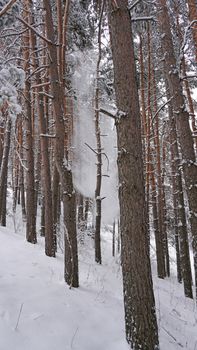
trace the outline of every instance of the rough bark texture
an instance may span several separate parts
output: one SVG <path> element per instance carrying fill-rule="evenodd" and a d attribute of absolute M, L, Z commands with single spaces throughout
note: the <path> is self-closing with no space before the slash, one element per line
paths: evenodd
<path fill-rule="evenodd" d="M 8 165 L 10 147 L 11 131 L 11 120 L 9 116 L 7 114 L 6 119 L 4 141 L 3 149 L 3 153 L 1 166 L 0 175 L 0 221 L 2 226 L 6 226 L 6 203 L 7 185 Z"/>
<path fill-rule="evenodd" d="M 30 80 L 26 78 L 25 85 L 24 93 L 25 99 L 25 117 L 24 121 L 25 131 L 25 143 L 26 163 L 27 167 L 26 176 L 26 212 L 27 216 L 26 227 L 26 238 L 28 242 L 33 243 L 37 243 L 36 232 L 36 222 L 35 201 L 34 164 L 34 153 L 33 148 L 34 150 L 32 127 L 31 102 L 31 95 L 30 91 L 31 87 Z M 29 75 L 29 61 L 30 57 L 29 44 L 30 44 L 29 39 L 29 29 L 23 36 L 23 42 L 24 46 L 23 53 L 23 57 L 25 61 L 24 65 L 24 69 Z M 28 16 L 29 8 L 29 0 L 24 0 L 24 19 L 29 23 L 29 14 Z"/>
<path fill-rule="evenodd" d="M 59 217 L 58 214 L 60 203 L 59 205 L 60 199 L 60 188 L 59 181 L 60 183 L 59 174 L 57 170 L 57 168 L 54 164 L 53 174 L 52 191 L 53 215 L 53 226 L 54 244 L 56 252 L 57 250 L 57 238 Z"/>
<path fill-rule="evenodd" d="M 144 185 L 140 119 L 139 101 L 137 89 L 137 83 L 134 56 L 133 42 L 129 12 L 127 8 L 127 0 L 119 0 L 116 7 L 114 2 L 109 0 L 109 18 L 111 42 L 114 67 L 114 82 L 118 111 L 126 113 L 116 121 L 117 128 L 119 187 L 120 215 L 120 219 L 122 246 L 122 264 L 124 296 L 125 316 L 126 336 L 127 340 L 135 350 L 151 350 L 159 348 L 158 341 L 158 334 L 150 263 L 147 246 L 146 237 L 146 215 Z"/>
<path fill-rule="evenodd" d="M 161 158 L 160 142 L 159 127 L 159 117 L 157 101 L 156 82 L 155 73 L 154 68 L 152 68 L 153 88 L 153 107 L 155 118 L 154 137 L 155 135 L 154 140 L 156 155 L 156 162 L 157 184 L 157 188 L 158 210 L 158 218 L 161 246 L 160 252 L 161 256 L 160 259 L 162 263 L 163 272 L 162 278 L 163 278 L 167 275 L 169 276 L 170 272 L 169 263 L 169 258 L 168 245 L 166 228 L 164 222 L 165 224 L 164 209 L 164 196 L 162 181 Z"/>
<path fill-rule="evenodd" d="M 49 0 L 43 0 L 44 7 L 46 12 L 45 22 L 46 24 L 46 33 L 49 40 L 48 45 L 50 56 L 49 66 L 50 72 L 51 91 L 53 96 L 53 102 L 56 134 L 55 143 L 55 162 L 60 178 L 63 194 L 64 217 L 65 231 L 65 281 L 71 286 L 78 287 L 78 262 L 77 243 L 76 220 L 76 209 L 75 192 L 73 189 L 72 172 L 68 163 L 68 159 L 64 159 L 64 148 L 65 132 L 67 136 L 67 130 L 65 130 L 64 95 L 63 90 L 61 87 L 61 83 L 58 72 L 57 63 L 58 62 L 55 41 L 55 36 L 53 24 L 51 5 Z"/>
<path fill-rule="evenodd" d="M 102 174 L 102 159 L 101 136 L 100 124 L 99 101 L 100 94 L 99 87 L 100 67 L 101 57 L 101 27 L 103 14 L 103 10 L 104 2 L 102 2 L 102 7 L 99 21 L 98 36 L 98 57 L 96 71 L 96 78 L 95 101 L 95 132 L 96 136 L 97 154 L 96 153 L 97 158 L 96 167 L 97 165 L 96 186 L 95 193 L 96 211 L 95 234 L 95 261 L 101 264 L 102 260 L 101 255 L 101 239 L 100 235 L 101 227 L 101 217 L 102 203 L 101 196 Z"/>
<path fill-rule="evenodd" d="M 169 16 L 167 8 L 166 0 L 157 0 L 157 15 L 161 37 L 161 41 L 165 62 L 165 74 L 169 87 L 170 95 L 173 96 L 172 105 L 176 123 L 177 131 L 181 149 L 183 161 L 183 171 L 185 180 L 188 199 L 190 212 L 190 218 L 192 234 L 192 240 L 194 259 L 194 264 L 196 288 L 196 296 L 197 294 L 197 188 L 196 184 L 197 174 L 197 166 L 195 156 L 194 145 L 189 123 L 189 114 L 185 107 L 185 103 L 181 85 L 178 73 L 177 64 L 174 51 Z"/>
<path fill-rule="evenodd" d="M 190 22 L 191 22 L 195 21 L 192 26 L 192 32 L 194 43 L 195 48 L 196 62 L 197 60 L 197 8 L 196 1 L 194 0 L 187 0 L 189 8 L 189 18 Z"/>
<path fill-rule="evenodd" d="M 148 121 L 149 115 L 146 113 L 145 94 L 144 63 L 143 48 L 142 35 L 140 35 L 140 55 L 139 59 L 140 67 L 140 88 L 141 106 L 142 128 L 143 143 L 144 163 L 144 171 L 146 178 L 145 194 L 146 198 L 146 209 L 147 231 L 147 240 L 148 250 L 150 247 L 150 222 L 149 218 L 150 204 L 150 186 L 149 182 L 150 172 L 150 165 L 149 161 L 150 155 L 150 134 L 148 131 L 148 127 L 150 131 L 150 124 Z"/>
<path fill-rule="evenodd" d="M 175 239 L 176 241 L 177 259 L 179 259 L 179 246 L 177 239 L 180 244 L 180 256 L 181 272 L 178 270 L 178 279 L 181 279 L 180 274 L 183 279 L 185 296 L 193 298 L 192 285 L 192 278 L 190 261 L 189 248 L 187 226 L 185 208 L 184 201 L 182 181 L 182 177 L 180 167 L 180 159 L 178 147 L 175 121 L 173 116 L 173 112 L 170 103 L 168 108 L 169 112 L 170 125 L 171 129 L 170 131 L 171 151 L 171 166 L 173 177 L 172 186 L 173 184 L 173 192 L 174 208 L 176 212 L 177 223 L 177 228 L 174 229 L 177 230 Z M 179 260 L 177 262 L 177 270 L 178 268 Z"/>
<path fill-rule="evenodd" d="M 47 135 L 48 133 L 46 116 L 44 112 L 44 99 L 43 94 L 42 87 L 38 87 L 37 90 L 38 95 L 37 100 L 37 106 L 39 126 L 39 131 L 41 135 L 40 139 L 41 159 L 41 176 L 43 180 L 42 184 L 44 195 L 44 220 L 45 228 L 44 226 L 45 238 L 45 252 L 47 256 L 55 257 L 54 231 L 53 228 L 53 214 L 52 199 L 51 176 L 49 154 L 49 144 Z M 33 53 L 33 57 L 34 69 L 38 69 L 39 63 L 37 52 L 37 42 L 35 33 L 31 32 L 31 42 Z M 38 85 L 42 83 L 42 80 L 39 72 L 36 75 L 36 81 Z"/>
<path fill-rule="evenodd" d="M 196 132 L 196 123 L 195 112 L 191 93 L 190 89 L 190 85 L 188 80 L 184 78 L 184 85 L 185 91 L 187 98 L 188 106 L 192 123 L 192 128 L 193 132 Z M 176 16 L 176 29 L 179 39 L 180 46 L 184 39 L 183 36 L 182 28 L 180 23 L 180 19 L 179 2 L 175 1 L 174 7 L 174 11 Z M 184 77 L 187 77 L 187 65 L 184 51 L 183 50 L 181 62 L 181 67 L 182 73 Z M 197 61 L 197 22 L 196 25 L 196 29 L 194 29 L 196 37 L 196 63 Z M 197 11 L 194 3 L 192 7 L 193 10 L 195 10 L 193 14 L 197 21 Z M 196 137 L 195 141 L 196 151 L 197 149 L 197 139 Z M 193 0 L 190 0 L 187 2 L 192 4 Z"/>

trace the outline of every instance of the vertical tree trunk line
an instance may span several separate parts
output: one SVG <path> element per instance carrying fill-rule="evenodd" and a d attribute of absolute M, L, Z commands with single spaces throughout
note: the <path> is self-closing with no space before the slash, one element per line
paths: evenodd
<path fill-rule="evenodd" d="M 40 139 L 41 157 L 41 178 L 43 179 L 42 183 L 44 199 L 43 201 L 44 205 L 45 242 L 45 252 L 47 256 L 55 257 L 55 248 L 54 235 L 53 216 L 52 197 L 51 176 L 50 164 L 49 153 L 49 148 L 47 122 L 44 109 L 44 102 L 43 91 L 42 87 L 37 87 L 37 107 L 39 122 Z M 35 33 L 31 31 L 31 44 L 33 57 L 34 69 L 38 69 L 39 63 L 37 52 L 37 39 Z M 38 72 L 36 75 L 36 83 L 41 86 L 42 80 Z M 31 18 L 34 23 L 34 18 L 32 13 Z"/>
<path fill-rule="evenodd" d="M 64 158 L 64 146 L 65 132 L 67 135 L 67 130 L 65 130 L 64 117 L 65 117 L 64 104 L 64 94 L 61 88 L 57 66 L 57 52 L 55 44 L 55 35 L 54 31 L 51 6 L 49 1 L 43 0 L 43 2 L 46 13 L 45 19 L 46 23 L 46 33 L 49 40 L 48 45 L 48 49 L 50 53 L 50 60 L 49 64 L 50 74 L 51 89 L 53 97 L 53 102 L 56 134 L 55 143 L 55 161 L 57 169 L 59 173 L 61 185 L 63 193 L 65 236 L 65 280 L 71 287 L 78 287 L 79 284 L 78 279 L 78 262 L 77 243 L 76 220 L 76 206 L 75 193 L 73 187 L 72 172 L 67 159 Z"/>
<path fill-rule="evenodd" d="M 158 336 L 150 263 L 147 244 L 146 217 L 142 152 L 140 118 L 139 99 L 138 95 L 131 25 L 129 13 L 127 6 L 127 0 L 118 0 L 116 5 L 114 1 L 109 1 L 109 21 L 112 52 L 114 67 L 114 84 L 116 96 L 117 107 L 121 114 L 120 120 L 116 122 L 117 132 L 118 154 L 119 192 L 122 259 L 123 286 L 124 294 L 126 339 L 134 350 L 142 349 L 147 350 L 159 349 Z"/>
<path fill-rule="evenodd" d="M 6 202 L 7 186 L 8 168 L 9 154 L 10 150 L 11 136 L 11 124 L 12 126 L 10 115 L 9 117 L 9 112 L 5 109 L 4 118 L 5 116 L 5 118 L 4 138 L 2 159 L 0 173 L 0 221 L 2 226 L 6 226 Z"/>
<path fill-rule="evenodd" d="M 28 242 L 33 243 L 37 243 L 36 232 L 36 222 L 35 199 L 35 192 L 34 169 L 33 135 L 32 126 L 31 93 L 30 94 L 31 87 L 31 83 L 29 77 L 25 82 L 24 96 L 25 108 L 25 117 L 24 121 L 25 129 L 25 149 L 27 165 L 26 176 L 26 212 L 27 216 L 26 227 L 26 237 Z M 30 32 L 28 29 L 23 35 L 23 47 L 24 69 L 27 75 L 30 73 L 30 67 L 29 63 L 30 57 Z M 24 0 L 23 3 L 24 10 L 23 15 L 28 24 L 30 20 L 29 15 L 30 4 L 29 0 Z"/>
<path fill-rule="evenodd" d="M 163 53 L 165 56 L 165 73 L 168 84 L 171 97 L 172 97 L 173 112 L 176 122 L 177 131 L 184 163 L 182 164 L 187 193 L 190 212 L 190 218 L 192 234 L 192 241 L 194 260 L 195 281 L 196 287 L 196 297 L 197 295 L 197 189 L 196 185 L 197 171 L 196 160 L 192 135 L 189 123 L 189 113 L 186 111 L 184 98 L 180 81 L 178 74 L 177 64 L 175 56 L 170 25 L 169 15 L 167 9 L 166 0 L 158 0 L 157 5 L 157 16 L 161 37 L 161 42 Z"/>

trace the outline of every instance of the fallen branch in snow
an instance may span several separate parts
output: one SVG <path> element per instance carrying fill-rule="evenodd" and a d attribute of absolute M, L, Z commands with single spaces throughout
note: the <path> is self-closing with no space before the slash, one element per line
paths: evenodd
<path fill-rule="evenodd" d="M 73 346 L 74 340 L 78 331 L 79 327 L 77 327 L 71 341 L 71 349 L 73 349 Z"/>
<path fill-rule="evenodd" d="M 167 330 L 165 330 L 167 329 L 162 326 L 162 329 L 176 342 L 180 347 L 184 348 L 184 347 L 181 343 L 177 342 L 177 339 Z"/>
<path fill-rule="evenodd" d="M 19 323 L 22 311 L 22 310 L 24 303 L 22 303 L 20 307 L 19 314 L 18 315 L 17 322 L 15 328 L 15 332 L 17 330 Z"/>

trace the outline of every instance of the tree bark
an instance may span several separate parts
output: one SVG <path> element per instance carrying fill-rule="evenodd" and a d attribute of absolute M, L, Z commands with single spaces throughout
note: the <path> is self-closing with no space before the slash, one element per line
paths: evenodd
<path fill-rule="evenodd" d="M 189 8 L 189 18 L 190 22 L 191 22 L 195 21 L 192 26 L 192 32 L 194 43 L 195 49 L 196 63 L 197 61 L 197 6 L 195 0 L 187 0 L 187 1 Z"/>
<path fill-rule="evenodd" d="M 28 242 L 33 243 L 37 243 L 36 232 L 36 222 L 35 199 L 35 192 L 34 169 L 34 162 L 33 139 L 32 126 L 31 103 L 31 92 L 30 94 L 31 85 L 30 80 L 27 78 L 25 82 L 24 96 L 25 98 L 25 117 L 24 121 L 25 129 L 25 138 L 26 162 L 27 166 L 26 175 L 26 212 L 27 216 L 26 227 L 26 238 Z M 24 47 L 23 51 L 24 65 L 24 69 L 28 76 L 30 67 L 29 65 L 30 55 L 30 34 L 28 29 L 27 31 L 23 36 L 23 41 Z M 24 17 L 27 22 L 29 22 L 29 0 L 24 0 Z"/>
<path fill-rule="evenodd" d="M 189 248 L 187 226 L 186 217 L 184 201 L 181 170 L 180 169 L 180 159 L 177 140 L 176 126 L 173 114 L 173 110 L 170 103 L 168 107 L 170 123 L 170 128 L 171 156 L 171 167 L 173 179 L 172 183 L 173 187 L 174 209 L 176 210 L 177 220 L 177 229 L 175 226 L 175 230 L 177 230 L 177 237 L 175 237 L 177 248 L 178 250 L 178 237 L 180 244 L 180 253 L 181 275 L 183 280 L 185 296 L 193 298 L 192 285 L 192 278 L 190 261 Z M 178 271 L 179 281 L 180 279 L 180 272 Z M 168 97 L 169 99 L 169 92 Z"/>
<path fill-rule="evenodd" d="M 116 123 L 117 131 L 118 153 L 119 190 L 120 212 L 120 219 L 122 247 L 122 264 L 125 316 L 126 339 L 134 350 L 142 349 L 147 350 L 159 349 L 158 334 L 150 262 L 147 244 L 147 235 L 143 168 L 139 100 L 137 86 L 133 41 L 130 19 L 127 0 L 117 0 L 116 2 L 109 0 L 109 17 L 111 44 L 114 67 L 114 83 L 116 95 L 117 107 L 120 112 L 120 117 Z"/>
<path fill-rule="evenodd" d="M 78 263 L 77 242 L 76 219 L 76 207 L 75 192 L 73 188 L 72 172 L 67 159 L 64 156 L 64 144 L 65 136 L 68 132 L 65 128 L 64 117 L 66 121 L 64 106 L 64 92 L 61 86 L 61 80 L 59 77 L 57 65 L 58 61 L 57 56 L 57 52 L 55 42 L 55 35 L 52 14 L 51 5 L 49 0 L 43 0 L 44 8 L 46 12 L 45 22 L 46 24 L 46 33 L 49 40 L 48 44 L 48 48 L 50 55 L 49 67 L 50 73 L 51 90 L 53 97 L 53 102 L 56 134 L 55 143 L 55 162 L 60 178 L 63 194 L 64 217 L 65 233 L 65 280 L 71 287 L 78 287 L 79 284 L 78 279 Z"/>
<path fill-rule="evenodd" d="M 3 151 L 1 167 L 0 174 L 0 218 L 1 224 L 2 226 L 6 226 L 6 205 L 7 189 L 7 185 L 8 165 L 9 155 L 11 139 L 11 119 L 8 113 L 6 111 L 6 119 L 4 133 L 4 138 Z"/>
<path fill-rule="evenodd" d="M 157 15 L 161 37 L 161 43 L 165 60 L 165 74 L 168 82 L 170 94 L 173 98 L 172 102 L 173 108 L 173 112 L 176 122 L 177 131 L 181 149 L 183 161 L 182 164 L 187 193 L 190 212 L 190 218 L 192 234 L 192 240 L 194 260 L 194 264 L 196 291 L 196 297 L 197 295 L 197 188 L 196 184 L 197 174 L 197 167 L 194 148 L 194 144 L 189 123 L 189 114 L 186 109 L 181 83 L 179 78 L 176 60 L 174 50 L 170 25 L 170 21 L 167 7 L 166 0 L 157 0 Z"/>
<path fill-rule="evenodd" d="M 55 257 L 55 251 L 53 223 L 53 217 L 52 196 L 51 179 L 51 175 L 49 155 L 49 151 L 48 132 L 46 116 L 44 112 L 44 98 L 42 94 L 42 87 L 38 87 L 37 90 L 38 95 L 37 96 L 37 107 L 39 122 L 39 130 L 41 135 L 40 137 L 41 159 L 41 176 L 43 180 L 42 183 L 44 198 L 44 218 L 45 230 L 44 228 L 45 236 L 45 251 L 46 255 L 51 257 Z M 31 32 L 31 42 L 33 54 L 34 64 L 34 68 L 38 70 L 39 64 L 37 52 L 37 40 L 35 33 Z M 39 72 L 36 75 L 36 82 L 39 86 L 42 82 Z M 32 17 L 33 21 L 34 21 L 33 15 Z"/>

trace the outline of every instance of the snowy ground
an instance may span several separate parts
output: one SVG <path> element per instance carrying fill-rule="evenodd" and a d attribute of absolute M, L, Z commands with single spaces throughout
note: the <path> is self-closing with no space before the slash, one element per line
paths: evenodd
<path fill-rule="evenodd" d="M 122 296 L 121 275 L 118 257 L 111 258 L 111 236 L 109 232 L 104 234 L 102 242 L 103 250 L 103 266 L 98 266 L 93 262 L 93 239 L 88 238 L 85 246 L 80 245 L 80 289 L 69 289 L 65 284 L 63 278 L 63 257 L 60 252 L 56 259 L 44 256 L 43 242 L 42 238 L 36 246 L 26 243 L 24 239 L 24 234 L 16 233 L 9 228 L 0 228 L 0 350 L 112 350 L 128 350 L 129 348 L 124 338 L 124 320 Z M 158 323 L 159 327 L 161 350 L 173 350 L 178 349 L 197 350 L 197 316 L 194 302 L 183 297 L 183 287 L 177 284 L 175 276 L 168 280 L 162 281 L 156 278 L 154 280 L 155 295 L 157 304 Z"/>

